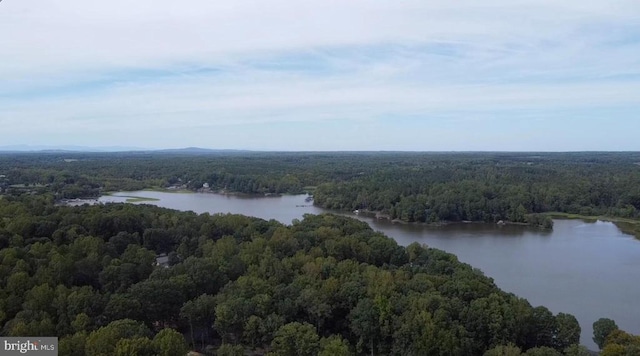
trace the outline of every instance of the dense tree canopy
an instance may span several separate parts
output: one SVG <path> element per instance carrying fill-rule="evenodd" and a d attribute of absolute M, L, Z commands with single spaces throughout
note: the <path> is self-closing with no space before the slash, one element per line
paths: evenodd
<path fill-rule="evenodd" d="M 0 235 L 6 237 L 5 246 L 0 252 L 0 319 L 3 335 L 58 335 L 62 354 L 82 355 L 121 354 L 181 354 L 187 347 L 207 352 L 220 349 L 220 354 L 235 355 L 251 350 L 259 354 L 286 355 L 345 355 L 349 354 L 406 355 L 481 355 L 495 347 L 510 344 L 521 350 L 556 350 L 562 353 L 569 343 L 578 343 L 579 328 L 572 315 L 554 315 L 544 307 L 533 308 L 527 301 L 499 290 L 491 279 L 447 253 L 416 244 L 403 248 L 358 220 L 332 215 L 309 215 L 291 225 L 236 215 L 200 215 L 148 206 L 121 204 L 75 207 L 57 207 L 36 195 L 0 198 Z M 154 258 L 165 251 L 176 255 L 169 267 L 157 266 Z M 36 213 L 28 207 L 43 205 Z M 150 237 L 163 236 L 162 241 Z"/>
<path fill-rule="evenodd" d="M 356 220 L 332 215 L 308 216 L 289 225 L 237 215 L 201 215 L 146 206 L 120 204 L 74 207 L 57 205 L 61 199 L 97 196 L 107 191 L 149 188 L 182 189 L 252 194 L 313 193 L 316 205 L 330 209 L 355 210 L 401 221 L 435 223 L 464 220 L 520 222 L 550 229 L 549 212 L 594 216 L 605 215 L 627 221 L 621 228 L 640 234 L 637 222 L 640 212 L 640 155 L 633 153 L 573 153 L 551 154 L 511 153 L 229 153 L 194 155 L 171 153 L 62 153 L 0 154 L 0 334 L 10 336 L 59 336 L 61 355 L 180 355 L 188 348 L 219 355 L 267 354 L 274 355 L 584 355 L 586 350 L 578 345 L 581 328 L 572 314 L 554 314 L 543 306 L 532 307 L 527 301 L 499 290 L 491 279 L 447 253 L 416 244 L 404 247 Z M 594 339 L 605 355 L 634 355 L 640 348 L 637 337 L 618 330 L 613 322 L 602 318 L 594 324 Z M 168 257 L 169 267 L 156 263 L 159 255 Z"/>

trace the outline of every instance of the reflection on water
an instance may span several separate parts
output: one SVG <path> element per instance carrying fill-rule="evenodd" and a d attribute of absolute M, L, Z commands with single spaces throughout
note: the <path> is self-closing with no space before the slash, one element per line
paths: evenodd
<path fill-rule="evenodd" d="M 640 299 L 640 285 L 637 281 L 640 274 L 640 242 L 620 231 L 614 224 L 602 221 L 586 223 L 579 220 L 555 220 L 553 232 L 545 232 L 525 226 L 466 223 L 436 227 L 412 224 L 400 224 L 354 214 L 344 214 L 369 223 L 373 229 L 382 231 L 403 246 L 415 242 L 444 250 L 457 255 L 460 260 L 480 269 L 502 289 L 528 299 L 533 306 L 544 305 L 556 313 L 563 312 L 574 314 L 580 322 L 583 331 L 581 342 L 592 349 L 597 349 L 591 339 L 593 322 L 602 317 L 613 318 L 621 328 L 640 335 L 640 308 L 636 305 Z M 244 197 L 209 194 L 188 194 L 141 191 L 121 193 L 120 195 L 155 198 L 159 201 L 142 202 L 173 209 L 194 211 L 198 213 L 235 213 L 276 220 L 289 224 L 294 219 L 301 219 L 305 213 L 319 214 L 326 211 L 308 204 L 305 200 L 306 195 L 274 197 Z M 128 198 L 116 196 L 100 197 L 101 202 L 123 202 Z"/>

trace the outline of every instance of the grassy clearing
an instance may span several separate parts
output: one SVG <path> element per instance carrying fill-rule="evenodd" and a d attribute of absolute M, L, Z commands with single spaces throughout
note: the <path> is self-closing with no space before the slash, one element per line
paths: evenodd
<path fill-rule="evenodd" d="M 551 217 L 551 218 L 566 219 L 571 219 L 592 220 L 590 221 L 597 220 L 613 222 L 620 222 L 632 224 L 640 224 L 640 220 L 634 219 L 617 217 L 603 216 L 592 216 L 566 213 L 558 212 L 543 213 Z"/>
<path fill-rule="evenodd" d="M 129 195 L 123 195 L 115 194 L 119 192 L 104 192 L 103 195 L 107 196 L 111 196 L 123 198 L 127 198 L 125 202 L 131 203 L 149 201 L 159 201 L 160 199 L 148 197 L 135 196 Z"/>
<path fill-rule="evenodd" d="M 121 196 L 123 197 L 127 197 L 126 202 L 131 203 L 141 202 L 150 201 L 158 201 L 161 199 L 147 197 L 143 197 L 127 196 Z"/>

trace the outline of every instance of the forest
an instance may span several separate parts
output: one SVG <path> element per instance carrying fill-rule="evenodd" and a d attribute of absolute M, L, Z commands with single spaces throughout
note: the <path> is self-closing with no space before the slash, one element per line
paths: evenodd
<path fill-rule="evenodd" d="M 552 228 L 551 216 L 562 213 L 564 217 L 614 217 L 625 231 L 640 234 L 637 222 L 640 215 L 640 154 L 597 152 L 571 153 L 421 153 L 399 152 L 271 152 L 165 153 L 157 152 L 95 153 L 51 152 L 0 154 L 0 190 L 6 194 L 53 192 L 57 199 L 99 196 L 104 192 L 123 190 L 156 189 L 178 189 L 199 190 L 206 184 L 212 192 L 251 194 L 285 194 L 312 193 L 316 206 L 343 211 L 357 210 L 404 222 L 438 223 L 456 221 L 468 221 L 525 223 L 543 228 Z"/>
<path fill-rule="evenodd" d="M 215 215 L 180 212 L 147 205 L 115 204 L 75 207 L 54 206 L 53 195 L 6 196 L 0 200 L 0 320 L 3 336 L 59 336 L 61 355 L 179 355 L 191 348 L 210 355 L 503 355 L 503 350 L 526 355 L 586 355 L 586 350 L 578 345 L 581 328 L 573 315 L 562 313 L 555 315 L 543 306 L 532 307 L 526 300 L 498 289 L 490 278 L 450 254 L 415 243 L 405 248 L 360 221 L 336 215 L 308 215 L 290 225 L 238 215 Z M 635 343 L 635 337 L 619 331 L 610 343 L 624 348 Z M 615 329 L 606 323 L 601 334 L 608 336 Z"/>
<path fill-rule="evenodd" d="M 634 154 L 527 154 L 303 153 L 154 154 L 150 153 L 52 153 L 0 154 L 0 333 L 5 336 L 59 336 L 61 355 L 178 355 L 192 349 L 208 355 L 556 355 L 579 356 L 590 354 L 579 342 L 581 326 L 571 314 L 554 314 L 544 306 L 531 306 L 526 300 L 498 289 L 491 278 L 443 251 L 416 244 L 404 247 L 358 220 L 330 214 L 305 216 L 289 225 L 238 215 L 200 215 L 145 205 L 115 204 L 74 207 L 57 205 L 60 199 L 97 196 L 107 191 L 150 188 L 200 190 L 206 182 L 214 192 L 264 194 L 313 193 L 316 205 L 343 210 L 358 209 L 378 212 L 405 221 L 508 220 L 546 226 L 547 212 L 615 216 L 633 222 L 638 217 L 640 157 Z M 601 319 L 594 323 L 594 340 L 605 356 L 638 354 L 640 338 L 618 329 L 613 320 Z"/>

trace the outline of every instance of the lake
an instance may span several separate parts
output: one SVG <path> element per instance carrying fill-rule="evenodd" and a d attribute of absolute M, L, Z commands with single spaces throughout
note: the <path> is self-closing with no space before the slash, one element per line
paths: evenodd
<path fill-rule="evenodd" d="M 447 251 L 458 256 L 459 260 L 480 269 L 502 289 L 528 299 L 533 306 L 544 305 L 555 313 L 564 312 L 574 314 L 582 327 L 581 343 L 592 349 L 598 349 L 592 340 L 592 323 L 602 316 L 614 319 L 620 328 L 634 334 L 640 334 L 640 282 L 640 241 L 623 233 L 613 223 L 597 221 L 591 224 L 580 220 L 555 220 L 553 232 L 545 232 L 525 226 L 499 226 L 492 224 L 455 224 L 439 227 L 396 223 L 353 214 L 343 214 L 359 219 L 396 240 L 402 246 L 416 242 Z M 306 195 L 271 197 L 246 197 L 229 195 L 139 191 L 135 192 L 122 192 L 99 198 L 100 202 L 125 202 L 128 197 L 147 197 L 159 200 L 143 202 L 163 207 L 200 213 L 234 213 L 276 220 L 287 224 L 307 213 L 316 214 L 328 212 L 305 201 Z"/>

